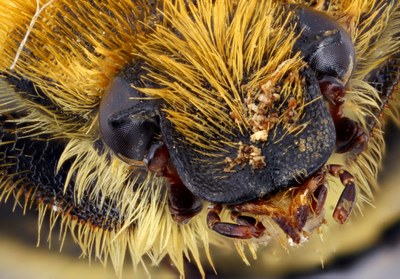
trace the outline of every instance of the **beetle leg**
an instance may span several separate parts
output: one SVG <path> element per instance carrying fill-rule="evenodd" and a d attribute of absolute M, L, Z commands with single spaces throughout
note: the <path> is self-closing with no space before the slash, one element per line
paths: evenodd
<path fill-rule="evenodd" d="M 231 211 L 231 217 L 233 221 L 240 225 L 254 227 L 259 233 L 260 235 L 260 237 L 265 230 L 264 224 L 263 226 L 262 222 L 259 222 L 254 218 L 250 216 L 244 216 L 239 213 L 241 212 L 235 211 Z"/>
<path fill-rule="evenodd" d="M 253 202 L 237 205 L 234 207 L 236 211 L 249 213 L 259 215 L 263 215 L 268 216 L 273 219 L 286 234 L 296 243 L 300 243 L 301 238 L 299 234 L 300 230 L 298 229 L 297 220 L 292 216 L 285 211 L 265 200 L 258 200 Z M 303 215 L 304 211 L 299 209 L 298 213 Z"/>
<path fill-rule="evenodd" d="M 334 118 L 336 131 L 336 153 L 342 153 L 351 152 L 356 155 L 360 154 L 365 148 L 368 142 L 369 138 L 365 131 L 361 128 L 360 124 L 349 118 L 345 117 L 338 118 Z"/>
<path fill-rule="evenodd" d="M 327 195 L 328 189 L 326 185 L 324 184 L 320 184 L 316 189 L 313 194 L 312 205 L 311 203 L 314 213 L 317 214 L 317 215 L 321 213 L 325 203 Z"/>
<path fill-rule="evenodd" d="M 363 130 L 357 122 L 348 118 L 343 116 L 342 107 L 344 100 L 344 86 L 338 79 L 331 77 L 325 77 L 319 80 L 321 91 L 325 98 L 330 104 L 330 111 L 334 121 L 337 134 L 337 139 L 336 152 L 340 153 L 351 152 L 355 154 L 361 153 L 364 149 L 383 111 L 387 106 L 389 100 L 400 80 L 400 54 L 395 54 L 382 63 L 381 65 L 372 71 L 366 76 L 365 81 L 377 90 L 380 106 L 379 108 L 371 107 L 372 115 L 367 116 L 366 121 L 366 131 Z"/>
<path fill-rule="evenodd" d="M 294 243 L 300 244 L 304 232 L 303 229 L 309 219 L 320 214 L 322 210 L 326 197 L 327 189 L 325 185 L 325 175 L 322 171 L 318 171 L 312 178 L 308 180 L 302 185 L 293 189 L 293 197 L 292 202 L 286 210 L 281 208 L 267 200 L 260 199 L 255 201 L 234 206 L 234 210 L 235 210 L 241 213 L 247 213 L 267 216 L 274 220 L 283 231 L 292 239 Z"/>
<path fill-rule="evenodd" d="M 336 131 L 336 153 L 342 153 L 351 152 L 356 155 L 361 153 L 365 148 L 369 138 L 367 134 L 356 121 L 344 116 L 343 112 L 343 108 L 345 88 L 341 81 L 333 77 L 327 76 L 319 80 L 321 92 L 330 105 L 330 110 L 334 123 Z"/>
<path fill-rule="evenodd" d="M 195 196 L 186 188 L 169 159 L 169 152 L 164 144 L 158 144 L 151 147 L 146 161 L 149 170 L 155 172 L 159 175 L 165 177 L 169 183 L 170 189 L 168 199 L 169 208 L 173 219 L 179 223 L 187 223 L 189 220 L 200 212 L 202 208 L 202 204 L 201 199 Z"/>
<path fill-rule="evenodd" d="M 356 189 L 354 181 L 354 176 L 347 171 L 343 169 L 341 165 L 328 165 L 327 167 L 330 174 L 336 177 L 340 178 L 341 182 L 345 187 L 340 197 L 333 213 L 333 217 L 337 222 L 341 224 L 345 223 L 351 213 L 353 206 L 355 202 L 356 193 Z"/>
<path fill-rule="evenodd" d="M 202 204 L 201 199 L 195 196 L 188 190 L 179 178 L 178 181 L 174 183 L 170 183 L 170 191 L 168 199 L 169 208 L 173 219 L 179 223 L 187 223 L 189 220 L 200 212 L 202 208 Z"/>
<path fill-rule="evenodd" d="M 217 204 L 209 207 L 209 211 L 207 215 L 207 223 L 209 228 L 213 230 L 222 235 L 232 238 L 241 239 L 260 238 L 264 234 L 265 228 L 262 223 L 258 222 L 253 218 L 248 216 L 242 216 L 237 212 L 232 212 L 231 215 L 232 217 L 238 224 L 229 223 L 225 222 L 221 222 L 219 215 L 222 209 L 221 204 Z"/>

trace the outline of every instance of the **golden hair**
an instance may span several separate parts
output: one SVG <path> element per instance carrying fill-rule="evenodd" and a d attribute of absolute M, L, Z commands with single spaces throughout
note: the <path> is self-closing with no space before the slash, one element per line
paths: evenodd
<path fill-rule="evenodd" d="M 293 98 L 297 105 L 296 116 L 301 117 L 304 106 L 303 81 L 299 73 L 306 64 L 300 54 L 292 51 L 296 39 L 295 22 L 287 4 L 307 5 L 326 12 L 340 22 L 352 37 L 356 52 L 356 66 L 346 92 L 345 111 L 366 129 L 371 118 L 377 122 L 367 148 L 357 160 L 348 155 L 333 155 L 327 163 L 340 163 L 356 177 L 359 208 L 365 201 L 371 202 L 384 150 L 383 130 L 386 120 L 390 118 L 399 121 L 399 89 L 395 91 L 384 116 L 377 119 L 374 110 L 382 106 L 378 90 L 366 81 L 367 75 L 399 52 L 400 6 L 389 1 L 349 0 L 318 1 L 226 0 L 192 2 L 183 0 L 145 1 L 80 1 L 74 4 L 66 0 L 0 0 L 0 71 L 3 75 L 0 85 L 0 113 L 12 127 L 2 133 L 19 135 L 9 141 L 0 141 L 1 150 L 12 149 L 15 142 L 22 139 L 35 142 L 61 141 L 66 144 L 57 161 L 57 171 L 67 168 L 62 195 L 70 195 L 71 202 L 62 204 L 52 197 L 36 199 L 37 186 L 26 182 L 23 171 L 11 174 L 8 170 L 13 158 L 7 158 L 7 151 L 0 155 L 0 200 L 14 199 L 15 204 L 22 202 L 24 209 L 35 207 L 39 209 L 39 224 L 49 215 L 52 225 L 60 221 L 64 234 L 69 231 L 81 247 L 84 255 L 93 256 L 106 263 L 109 257 L 117 272 L 121 272 L 127 251 L 135 265 L 143 263 L 146 256 L 156 265 L 168 255 L 176 267 L 183 275 L 185 259 L 194 261 L 204 276 L 203 264 L 206 260 L 212 265 L 210 245 L 236 246 L 241 257 L 247 261 L 243 247 L 248 247 L 254 256 L 259 244 L 255 241 L 243 241 L 226 239 L 210 231 L 206 223 L 206 209 L 193 218 L 188 224 L 180 225 L 171 218 L 168 208 L 166 181 L 141 167 L 126 165 L 106 147 L 99 152 L 98 106 L 105 89 L 116 74 L 127 65 L 143 59 L 149 65 L 147 78 L 161 85 L 156 88 L 138 88 L 146 95 L 164 100 L 164 111 L 177 130 L 196 150 L 224 150 L 224 146 L 240 146 L 227 137 L 215 141 L 217 135 L 231 135 L 232 131 L 248 132 L 255 137 L 261 136 L 252 120 L 256 112 L 250 108 L 259 104 L 260 95 L 282 83 L 280 98 L 287 100 Z M 75 208 L 91 209 L 86 203 L 103 210 L 102 227 L 73 214 Z M 5 76 L 32 81 L 36 96 L 32 97 L 7 83 Z M 286 244 L 286 236 L 268 220 L 268 235 Z M 291 198 L 290 189 L 274 196 L 273 201 L 279 205 L 287 204 Z M 325 207 L 328 212 L 337 199 L 337 193 L 331 190 Z M 288 133 L 298 132 L 287 124 Z M 224 210 L 222 218 L 229 218 Z M 285 121 L 281 116 L 276 122 Z"/>

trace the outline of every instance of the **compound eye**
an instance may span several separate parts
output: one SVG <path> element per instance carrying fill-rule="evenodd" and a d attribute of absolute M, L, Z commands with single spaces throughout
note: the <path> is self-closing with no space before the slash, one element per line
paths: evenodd
<path fill-rule="evenodd" d="M 115 154 L 128 163 L 132 161 L 142 161 L 150 146 L 159 132 L 159 117 L 157 111 L 158 102 L 154 100 L 146 100 L 143 95 L 133 88 L 124 78 L 116 76 L 113 80 L 105 92 L 100 104 L 99 113 L 100 134 L 105 144 L 109 146 Z"/>
<path fill-rule="evenodd" d="M 336 20 L 321 12 L 309 8 L 297 7 L 296 14 L 298 21 L 298 29 L 300 36 L 295 46 L 296 49 L 301 51 L 310 66 L 316 73 L 318 79 L 322 79 L 328 76 L 336 78 L 345 86 L 353 70 L 355 57 L 354 45 L 350 36 L 344 28 Z"/>

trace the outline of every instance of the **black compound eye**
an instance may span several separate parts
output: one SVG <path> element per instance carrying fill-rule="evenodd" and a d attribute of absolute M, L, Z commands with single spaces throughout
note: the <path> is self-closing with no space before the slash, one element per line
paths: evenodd
<path fill-rule="evenodd" d="M 355 52 L 353 43 L 351 37 L 341 25 L 334 19 L 323 13 L 310 8 L 298 7 L 296 13 L 298 20 L 298 29 L 300 36 L 294 48 L 301 51 L 310 66 L 316 73 L 319 79 L 329 76 L 339 79 L 342 84 L 346 84 L 352 72 L 355 61 Z"/>
<path fill-rule="evenodd" d="M 124 78 L 116 76 L 112 81 L 103 97 L 100 104 L 99 115 L 100 132 L 103 140 L 113 151 L 117 155 L 125 161 L 129 162 L 131 160 L 142 161 L 155 137 L 159 132 L 159 117 L 157 111 L 157 101 L 143 99 L 143 95 L 133 88 Z"/>

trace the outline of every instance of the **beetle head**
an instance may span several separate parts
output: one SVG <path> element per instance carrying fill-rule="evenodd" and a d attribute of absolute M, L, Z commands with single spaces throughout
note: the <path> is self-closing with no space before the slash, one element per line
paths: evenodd
<path fill-rule="evenodd" d="M 220 1 L 211 6 L 193 4 L 165 7 L 165 25 L 160 25 L 142 47 L 142 58 L 146 63 L 146 73 L 143 79 L 159 86 L 155 88 L 144 87 L 139 89 L 145 95 L 160 99 L 163 102 L 155 111 L 160 115 L 160 136 L 167 147 L 172 162 L 185 186 L 195 195 L 211 202 L 234 204 L 252 200 L 298 184 L 321 168 L 331 155 L 335 146 L 335 128 L 324 100 L 322 97 L 315 74 L 302 58 L 300 51 L 295 50 L 296 32 L 295 15 L 277 4 L 259 3 L 258 1 L 240 2 L 238 6 Z M 156 126 L 149 128 L 148 121 L 138 123 L 135 119 L 130 127 L 130 138 L 145 138 L 146 149 L 157 131 Z M 146 117 L 152 114 L 140 104 L 133 103 L 130 110 L 140 109 Z M 135 159 L 143 156 L 143 152 L 133 152 Z M 141 124 L 146 123 L 144 136 Z M 152 107 L 152 102 L 144 107 Z"/>

